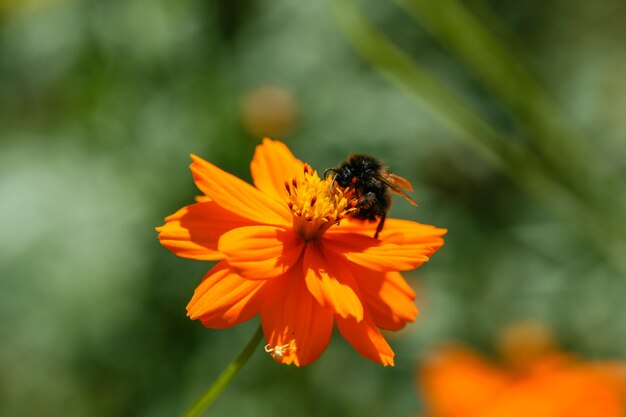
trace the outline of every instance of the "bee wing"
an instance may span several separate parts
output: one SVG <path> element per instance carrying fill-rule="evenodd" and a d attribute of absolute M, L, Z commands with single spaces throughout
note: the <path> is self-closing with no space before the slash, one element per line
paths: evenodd
<path fill-rule="evenodd" d="M 417 207 L 418 203 L 403 190 L 411 191 L 413 190 L 412 184 L 406 179 L 398 175 L 388 171 L 387 171 L 381 176 L 381 180 L 394 192 L 402 196 L 406 199 L 413 205 Z"/>
<path fill-rule="evenodd" d="M 402 188 L 408 191 L 413 191 L 413 187 L 410 181 L 398 175 L 391 172 L 387 172 L 386 174 L 386 178 L 385 178 L 389 183 L 393 184 L 398 187 Z"/>

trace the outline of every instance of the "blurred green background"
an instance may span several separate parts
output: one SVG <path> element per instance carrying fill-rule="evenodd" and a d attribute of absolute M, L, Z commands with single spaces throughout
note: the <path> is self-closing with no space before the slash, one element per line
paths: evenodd
<path fill-rule="evenodd" d="M 504 133 L 527 161 L 541 161 L 541 179 L 569 191 L 564 197 L 543 186 L 527 187 L 526 164 L 495 163 L 476 144 L 481 134 L 469 134 L 442 119 L 432 97 L 389 82 L 355 51 L 345 34 L 346 11 L 329 7 L 345 0 L 116 0 L 100 1 L 56 0 L 1 0 L 0 5 L 0 349 L 0 416 L 170 416 L 182 414 L 253 334 L 258 320 L 227 330 L 209 330 L 186 318 L 185 305 L 210 264 L 177 258 L 158 244 L 154 227 L 198 194 L 188 169 L 192 152 L 249 181 L 250 156 L 264 134 L 285 141 L 298 157 L 322 171 L 355 152 L 374 154 L 414 184 L 419 210 L 396 198 L 391 215 L 449 228 L 445 246 L 428 264 L 406 276 L 417 292 L 421 318 L 401 332 L 387 335 L 396 353 L 396 368 L 382 368 L 357 355 L 344 340 L 336 336 L 321 359 L 306 368 L 279 366 L 260 350 L 212 408 L 212 415 L 279 416 L 411 416 L 423 409 L 414 384 L 415 370 L 424 354 L 445 340 L 462 340 L 490 352 L 495 333 L 512 320 L 534 318 L 553 328 L 563 347 L 590 358 L 626 358 L 626 276 L 621 258 L 623 245 L 622 182 L 626 169 L 626 5 L 622 0 L 468 1 L 466 7 L 538 79 L 560 114 L 564 131 L 550 136 L 503 99 L 456 51 L 438 40 L 425 12 L 417 21 L 398 3 L 369 0 L 359 3 L 370 21 L 414 61 L 464 100 L 488 125 Z M 535 109 L 534 89 L 521 86 L 514 96 Z M 545 153 L 541 146 L 552 137 L 562 138 Z M 536 120 L 553 120 L 553 115 L 541 111 Z M 482 68 L 498 67 L 488 56 Z M 581 137 L 579 148 L 567 131 Z"/>

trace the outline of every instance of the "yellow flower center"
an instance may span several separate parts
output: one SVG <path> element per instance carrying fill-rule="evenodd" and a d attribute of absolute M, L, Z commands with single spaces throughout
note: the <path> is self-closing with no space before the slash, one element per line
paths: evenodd
<path fill-rule="evenodd" d="M 322 180 L 317 173 L 309 165 L 305 163 L 303 176 L 294 178 L 290 181 L 285 181 L 288 199 L 287 203 L 293 214 L 293 230 L 302 236 L 306 241 L 320 238 L 327 229 L 341 221 L 346 215 L 355 210 L 355 202 L 352 190 L 340 188 L 336 183 L 331 187 L 332 180 L 330 176 Z"/>

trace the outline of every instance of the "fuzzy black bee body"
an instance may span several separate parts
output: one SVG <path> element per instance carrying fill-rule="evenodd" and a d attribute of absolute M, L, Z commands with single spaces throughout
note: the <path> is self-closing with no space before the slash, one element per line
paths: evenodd
<path fill-rule="evenodd" d="M 401 189 L 413 190 L 410 182 L 386 170 L 382 161 L 367 155 L 354 154 L 349 156 L 347 160 L 343 162 L 337 167 L 326 170 L 325 174 L 334 173 L 333 181 L 343 188 L 353 188 L 357 201 L 356 210 L 350 215 L 354 218 L 371 221 L 379 221 L 374 237 L 377 238 L 384 225 L 385 219 L 391 204 L 391 191 L 402 195 L 413 204 L 418 204 Z"/>

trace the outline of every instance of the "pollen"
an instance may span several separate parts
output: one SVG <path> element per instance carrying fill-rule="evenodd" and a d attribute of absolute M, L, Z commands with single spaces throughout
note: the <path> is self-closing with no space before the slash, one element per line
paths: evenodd
<path fill-rule="evenodd" d="M 355 210 L 353 192 L 349 189 L 343 189 L 335 184 L 331 186 L 332 178 L 321 179 L 316 171 L 305 163 L 302 175 L 285 182 L 287 204 L 293 215 L 293 229 L 307 241 L 320 238 L 327 229 L 341 221 L 346 215 Z"/>

